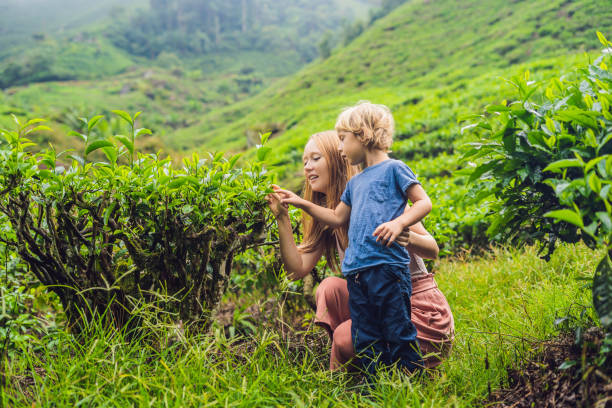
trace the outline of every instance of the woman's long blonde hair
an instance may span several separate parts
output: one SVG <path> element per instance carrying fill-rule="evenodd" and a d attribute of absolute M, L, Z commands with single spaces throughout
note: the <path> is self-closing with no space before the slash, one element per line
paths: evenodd
<path fill-rule="evenodd" d="M 338 150 L 339 144 L 339 139 L 336 131 L 325 131 L 312 135 L 309 140 L 315 143 L 328 164 L 329 174 L 329 181 L 326 193 L 312 191 L 310 184 L 306 179 L 303 191 L 303 198 L 321 206 L 334 209 L 340 202 L 341 196 L 349 179 L 358 172 L 357 166 L 351 166 Z M 336 254 L 338 243 L 343 250 L 348 247 L 348 226 L 333 229 L 315 220 L 303 211 L 302 219 L 304 230 L 304 237 L 299 249 L 306 253 L 314 251 L 323 244 L 324 254 L 331 269 L 336 273 L 339 268 Z"/>

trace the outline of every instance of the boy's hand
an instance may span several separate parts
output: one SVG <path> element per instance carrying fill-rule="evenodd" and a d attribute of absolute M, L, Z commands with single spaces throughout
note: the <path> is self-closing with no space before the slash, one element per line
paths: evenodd
<path fill-rule="evenodd" d="M 403 231 L 403 227 L 398 220 L 393 220 L 382 224 L 377 227 L 373 234 L 373 236 L 377 237 L 376 242 L 383 241 L 380 243 L 384 244 L 386 240 L 386 245 L 388 248 Z"/>
<path fill-rule="evenodd" d="M 300 197 L 296 194 L 288 190 L 281 189 L 278 185 L 272 185 L 272 188 L 276 194 L 281 198 L 280 202 L 285 205 L 290 204 L 294 206 L 299 208 L 303 208 L 308 202 Z"/>

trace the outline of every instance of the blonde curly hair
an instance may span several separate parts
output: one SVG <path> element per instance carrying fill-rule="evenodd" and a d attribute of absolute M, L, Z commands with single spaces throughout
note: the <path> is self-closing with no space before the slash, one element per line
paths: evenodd
<path fill-rule="evenodd" d="M 335 128 L 336 132 L 347 131 L 353 133 L 366 149 L 378 149 L 388 151 L 391 146 L 393 141 L 394 125 L 394 120 L 391 111 L 387 106 L 379 104 L 374 104 L 367 101 L 360 101 L 354 106 L 345 108 L 336 121 Z"/>

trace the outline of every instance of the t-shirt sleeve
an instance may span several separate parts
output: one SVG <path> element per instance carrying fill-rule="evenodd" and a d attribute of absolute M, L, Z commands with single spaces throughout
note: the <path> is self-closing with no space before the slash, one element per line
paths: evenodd
<path fill-rule="evenodd" d="M 395 167 L 395 178 L 397 186 L 401 190 L 404 195 L 409 187 L 414 184 L 420 184 L 412 170 L 404 163 L 400 161 L 398 161 Z"/>
<path fill-rule="evenodd" d="M 351 202 L 351 184 L 350 180 L 349 180 L 341 197 L 340 200 L 350 207 L 352 207 Z"/>

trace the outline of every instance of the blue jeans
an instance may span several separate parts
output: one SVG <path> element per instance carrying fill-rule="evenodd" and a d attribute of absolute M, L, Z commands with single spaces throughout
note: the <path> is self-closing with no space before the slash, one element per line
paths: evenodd
<path fill-rule="evenodd" d="M 364 269 L 347 277 L 347 283 L 349 294 L 349 305 L 352 322 L 351 334 L 358 361 L 370 376 L 374 375 L 379 364 L 391 365 L 395 363 L 411 372 L 418 370 L 424 366 L 417 339 L 417 331 L 411 320 L 411 311 L 410 298 L 412 289 L 409 272 L 404 269 L 384 264 Z"/>

